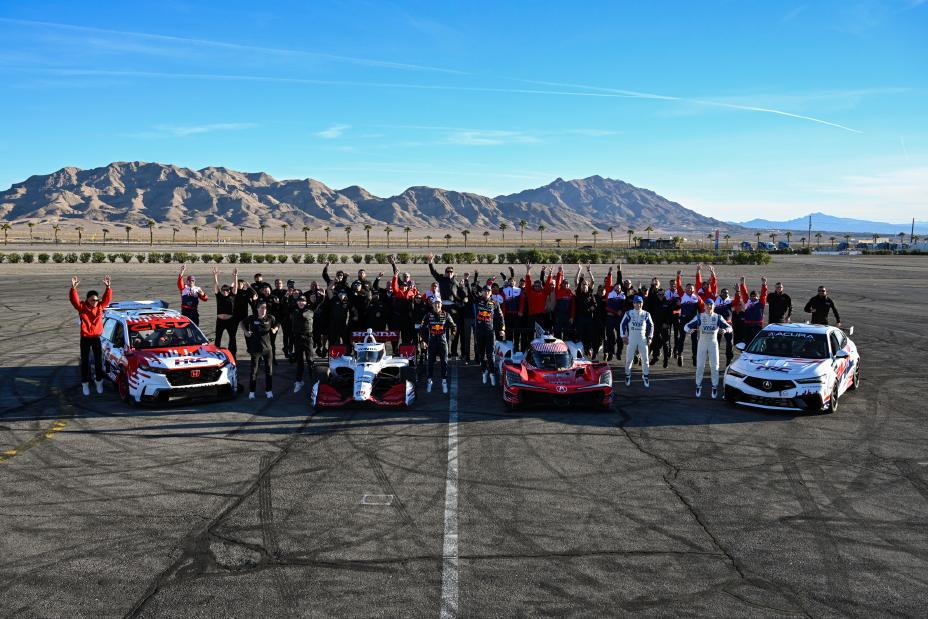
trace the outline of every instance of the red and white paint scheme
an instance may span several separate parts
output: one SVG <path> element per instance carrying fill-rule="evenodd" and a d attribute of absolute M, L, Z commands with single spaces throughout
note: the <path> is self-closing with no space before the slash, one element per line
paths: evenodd
<path fill-rule="evenodd" d="M 112 303 L 104 312 L 104 327 L 101 339 L 104 371 L 116 385 L 119 394 L 126 402 L 168 402 L 181 399 L 208 397 L 234 397 L 237 392 L 237 371 L 235 359 L 228 350 L 218 348 L 207 339 L 195 324 L 175 310 L 168 309 L 166 301 L 132 301 Z"/>
<path fill-rule="evenodd" d="M 497 341 L 494 351 L 499 366 L 504 404 L 510 408 L 525 405 L 568 406 L 601 409 L 609 409 L 614 397 L 612 374 L 609 364 L 602 362 L 593 362 L 586 358 L 581 344 L 577 342 L 563 341 L 552 336 L 536 325 L 535 334 L 527 352 L 515 352 L 511 341 Z"/>
<path fill-rule="evenodd" d="M 314 385 L 311 394 L 311 404 L 316 407 L 338 407 L 353 403 L 369 403 L 379 407 L 401 407 L 411 405 L 416 397 L 414 363 L 416 350 L 414 346 L 400 346 L 400 356 L 385 355 L 385 341 L 397 341 L 398 333 L 392 331 L 376 332 L 370 330 L 352 333 L 353 351 L 351 355 L 346 354 L 345 346 L 331 346 L 329 353 L 329 367 L 325 378 Z"/>
<path fill-rule="evenodd" d="M 858 387 L 860 376 L 860 357 L 857 347 L 847 336 L 853 335 L 853 326 L 845 332 L 835 326 L 792 323 L 767 325 L 748 345 L 742 343 L 736 346 L 744 352 L 727 368 L 724 380 L 724 396 L 731 403 L 773 410 L 834 412 L 837 408 L 839 396 Z"/>

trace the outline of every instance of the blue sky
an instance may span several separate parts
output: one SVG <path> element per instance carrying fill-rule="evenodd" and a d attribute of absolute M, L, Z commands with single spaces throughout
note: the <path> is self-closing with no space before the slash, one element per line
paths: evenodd
<path fill-rule="evenodd" d="M 925 0 L 806 2 L 531 3 L 465 2 L 278 2 L 268 9 L 251 2 L 32 2 L 0 1 L 0 163 L 0 187 L 66 166 L 95 167 L 117 160 L 159 161 L 198 168 L 215 164 L 245 171 L 265 171 L 279 178 L 316 178 L 337 189 L 356 183 L 383 197 L 415 184 L 497 195 L 568 178 L 601 174 L 648 188 L 703 213 L 724 219 L 787 218 L 818 210 L 837 215 L 895 221 L 928 218 L 928 4 Z"/>

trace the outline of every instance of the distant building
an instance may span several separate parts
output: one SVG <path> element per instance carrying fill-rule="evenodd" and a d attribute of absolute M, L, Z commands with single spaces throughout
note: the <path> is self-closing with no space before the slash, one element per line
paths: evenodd
<path fill-rule="evenodd" d="M 679 244 L 672 238 L 658 238 L 656 239 L 639 239 L 639 249 L 677 249 Z"/>

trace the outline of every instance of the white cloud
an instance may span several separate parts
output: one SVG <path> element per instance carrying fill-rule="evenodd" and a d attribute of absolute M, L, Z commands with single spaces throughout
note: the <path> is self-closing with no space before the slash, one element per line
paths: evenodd
<path fill-rule="evenodd" d="M 336 124 L 314 134 L 318 137 L 325 139 L 335 139 L 341 137 L 344 132 L 351 127 L 351 125 L 343 124 Z"/>
<path fill-rule="evenodd" d="M 249 129 L 259 126 L 254 123 L 208 123 L 210 124 L 190 125 L 159 125 L 148 131 L 132 134 L 127 137 L 149 139 L 179 137 L 185 137 L 202 134 L 225 131 L 231 131 Z"/>
<path fill-rule="evenodd" d="M 445 143 L 461 145 L 493 145 L 516 144 L 526 144 L 537 143 L 540 141 L 538 137 L 527 133 L 516 131 L 494 130 L 459 130 L 450 132 L 443 140 Z"/>

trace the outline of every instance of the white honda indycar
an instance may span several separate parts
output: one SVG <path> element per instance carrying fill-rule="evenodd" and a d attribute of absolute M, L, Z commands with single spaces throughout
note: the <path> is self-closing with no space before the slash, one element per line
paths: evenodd
<path fill-rule="evenodd" d="M 352 333 L 353 353 L 347 354 L 344 346 L 331 346 L 329 353 L 329 365 L 327 375 L 314 385 L 311 394 L 311 404 L 316 407 L 339 407 L 352 403 L 369 403 L 379 407 L 400 407 L 412 405 L 416 395 L 414 362 L 416 350 L 414 346 L 400 346 L 400 356 L 386 355 L 384 341 L 397 341 L 397 332 L 377 332 L 370 330 Z"/>
<path fill-rule="evenodd" d="M 839 397 L 849 390 L 857 389 L 860 378 L 860 356 L 856 346 L 847 336 L 853 334 L 853 327 L 846 333 L 834 326 L 791 323 L 767 325 L 749 344 L 740 343 L 736 346 L 744 352 L 727 368 L 724 379 L 724 396 L 729 402 L 760 408 L 778 410 L 835 412 Z"/>

